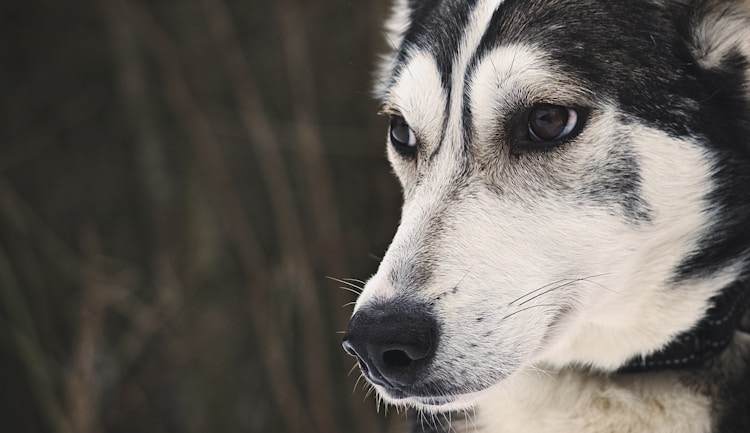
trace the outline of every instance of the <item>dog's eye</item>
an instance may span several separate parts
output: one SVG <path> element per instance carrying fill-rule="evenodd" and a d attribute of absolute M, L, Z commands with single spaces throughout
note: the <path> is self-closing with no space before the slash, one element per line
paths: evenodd
<path fill-rule="evenodd" d="M 415 154 L 417 146 L 417 139 L 413 131 L 402 116 L 392 115 L 390 123 L 390 140 L 395 150 L 404 156 L 412 156 Z"/>
<path fill-rule="evenodd" d="M 531 108 L 528 115 L 528 138 L 533 141 L 538 142 L 559 142 L 566 139 L 573 133 L 578 131 L 579 121 L 581 117 L 576 109 L 556 105 L 546 104 L 540 104 Z"/>

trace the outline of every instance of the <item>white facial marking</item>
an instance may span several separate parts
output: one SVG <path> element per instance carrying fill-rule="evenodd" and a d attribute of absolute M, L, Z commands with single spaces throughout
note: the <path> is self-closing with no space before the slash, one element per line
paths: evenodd
<path fill-rule="evenodd" d="M 389 90 L 376 84 L 376 92 L 385 96 L 386 104 L 398 110 L 404 117 L 424 147 L 433 147 L 437 145 L 443 129 L 444 111 L 448 98 L 444 91 L 439 71 L 434 56 L 428 53 L 416 51 L 409 54 L 396 82 Z M 477 48 L 494 12 L 503 0 L 490 0 L 479 3 L 473 12 L 457 58 L 453 78 L 455 90 L 463 88 L 463 80 L 471 55 Z M 408 26 L 409 10 L 405 0 L 399 0 L 394 7 L 394 13 L 386 25 L 387 37 L 393 48 L 398 47 Z M 382 275 L 388 267 L 385 257 L 377 275 L 370 280 L 355 306 L 355 310 L 372 298 L 383 297 L 386 291 L 392 293 L 393 289 Z M 450 127 L 445 136 L 446 141 L 459 141 L 463 124 L 461 117 L 461 99 L 459 92 L 454 97 L 450 111 L 455 127 Z M 395 170 L 403 185 L 409 183 L 414 174 L 412 168 L 404 165 L 389 147 L 388 151 L 394 166 L 402 166 L 401 170 Z M 418 226 L 421 222 L 419 218 L 413 218 L 404 207 L 401 227 L 408 225 L 408 221 L 414 221 Z M 395 57 L 382 69 L 388 74 L 393 70 Z M 436 186 L 432 192 L 424 195 L 439 195 L 440 186 Z M 380 85 L 387 82 L 386 74 L 381 74 Z M 425 211 L 422 205 L 416 204 L 411 207 Z M 395 238 L 391 246 L 397 243 Z"/>
<path fill-rule="evenodd" d="M 425 52 L 415 52 L 409 59 L 398 80 L 389 92 L 388 104 L 399 110 L 414 132 L 426 143 L 434 143 L 438 140 L 443 124 L 443 113 L 447 97 L 442 88 L 440 76 L 434 57 Z"/>
<path fill-rule="evenodd" d="M 449 118 L 445 138 L 460 144 L 464 128 L 463 119 L 463 94 L 465 75 L 473 54 L 477 49 L 491 22 L 492 16 L 503 0 L 491 0 L 489 1 L 479 2 L 472 12 L 469 24 L 463 38 L 454 64 L 452 82 L 453 95 L 449 109 Z"/>
<path fill-rule="evenodd" d="M 632 131 L 631 139 L 639 156 L 642 198 L 650 205 L 654 221 L 640 229 L 628 228 L 600 239 L 596 254 L 608 258 L 609 262 L 601 263 L 600 270 L 609 274 L 596 279 L 605 289 L 580 292 L 581 313 L 568 324 L 569 331 L 562 334 L 557 344 L 542 350 L 541 360 L 558 367 L 574 362 L 587 364 L 604 369 L 615 369 L 635 354 L 645 354 L 658 349 L 678 333 L 689 328 L 707 307 L 706 303 L 715 290 L 731 282 L 737 273 L 731 269 L 705 280 L 685 283 L 683 288 L 668 284 L 679 264 L 695 246 L 711 219 L 703 201 L 712 188 L 710 160 L 699 144 L 676 139 L 654 129 L 637 126 Z M 592 232 L 601 224 L 597 222 L 592 228 Z"/>

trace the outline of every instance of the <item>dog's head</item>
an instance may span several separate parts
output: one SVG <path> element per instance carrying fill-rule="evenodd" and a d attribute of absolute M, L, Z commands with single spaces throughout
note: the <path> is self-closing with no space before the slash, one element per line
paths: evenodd
<path fill-rule="evenodd" d="M 534 365 L 557 368 L 573 364 L 614 371 L 633 356 L 653 352 L 699 321 L 716 291 L 737 279 L 747 263 L 750 216 L 746 203 L 750 189 L 750 68 L 750 5 L 747 1 L 616 0 L 399 0 L 387 28 L 393 51 L 385 60 L 378 86 L 383 112 L 391 117 L 387 152 L 404 191 L 402 222 L 376 274 L 370 279 L 358 301 L 343 344 L 356 357 L 365 376 L 388 402 L 438 410 L 467 407 L 479 393 Z"/>

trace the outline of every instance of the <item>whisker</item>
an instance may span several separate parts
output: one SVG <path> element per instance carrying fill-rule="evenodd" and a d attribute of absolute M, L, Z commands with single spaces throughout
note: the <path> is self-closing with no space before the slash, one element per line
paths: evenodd
<path fill-rule="evenodd" d="M 355 293 L 360 294 L 363 289 L 363 287 L 345 279 L 341 279 L 329 276 L 325 276 L 325 278 L 335 281 L 350 287 L 352 289 L 347 289 L 350 290 L 355 291 Z M 340 288 L 347 290 L 346 288 L 342 287 Z"/>
<path fill-rule="evenodd" d="M 476 432 L 478 431 L 477 424 L 477 420 L 476 409 L 473 405 L 470 409 L 471 410 L 471 414 L 469 414 L 469 409 L 464 409 L 464 413 L 466 417 L 467 421 L 465 424 L 468 427 L 469 424 L 471 424 L 473 431 Z"/>
<path fill-rule="evenodd" d="M 591 283 L 598 286 L 603 289 L 618 294 L 621 293 L 608 287 L 602 284 L 595 281 L 588 279 L 593 277 L 607 275 L 609 274 L 600 274 L 590 277 L 585 277 L 581 279 L 582 281 Z"/>
<path fill-rule="evenodd" d="M 462 428 L 465 432 L 466 431 L 471 420 L 467 408 L 463 408 L 465 409 L 462 409 Z"/>
<path fill-rule="evenodd" d="M 357 388 L 361 379 L 363 378 L 363 374 L 362 376 L 361 372 L 356 380 L 352 390 L 352 394 L 356 394 Z"/>
<path fill-rule="evenodd" d="M 356 382 L 354 382 L 354 392 L 358 391 L 357 390 L 357 386 L 359 386 L 359 383 L 362 379 L 365 379 L 363 383 L 362 381 L 362 388 L 361 386 L 362 391 L 363 391 L 367 392 L 367 388 L 371 385 L 369 383 L 365 377 L 365 375 L 361 373 L 360 372 Z M 367 394 L 365 394 L 366 398 Z"/>
<path fill-rule="evenodd" d="M 356 283 L 361 285 L 362 289 L 366 284 L 366 282 L 362 280 L 354 278 L 346 278 L 345 281 L 352 282 Z"/>
<path fill-rule="evenodd" d="M 358 367 L 358 363 L 356 361 L 354 364 L 347 374 L 347 377 L 349 377 L 354 370 Z M 360 379 L 362 377 L 361 373 L 360 375 Z M 357 380 L 358 383 L 359 379 L 359 377 Z M 355 382 L 355 386 L 356 388 L 356 384 Z"/>
<path fill-rule="evenodd" d="M 440 419 L 440 418 L 439 414 L 433 414 L 433 426 L 436 422 L 442 430 L 447 430 Z M 441 414 L 444 416 L 445 416 L 445 414 Z"/>
<path fill-rule="evenodd" d="M 420 413 L 422 420 L 422 430 L 425 430 L 425 423 L 427 426 L 427 428 L 433 429 L 433 424 L 432 419 L 434 415 L 432 413 L 428 412 L 420 411 Z"/>
<path fill-rule="evenodd" d="M 444 414 L 444 417 L 448 423 L 448 427 L 449 431 L 453 431 L 456 432 L 456 431 L 453 425 L 453 412 L 449 412 L 446 414 Z"/>
<path fill-rule="evenodd" d="M 473 269 L 475 262 L 469 268 L 461 278 L 457 284 L 454 286 L 457 287 L 461 285 L 461 284 L 471 271 Z"/>
<path fill-rule="evenodd" d="M 590 280 L 592 278 L 608 275 L 608 273 L 602 273 L 600 274 L 596 274 L 575 279 L 563 279 L 547 284 L 529 292 L 515 299 L 508 304 L 510 306 L 522 299 L 544 290 L 544 291 L 529 299 L 527 299 L 519 304 L 517 305 L 522 305 L 536 298 L 545 294 L 568 286 L 577 282 L 589 282 L 598 285 L 606 290 L 612 290 L 594 281 Z M 551 288 L 550 286 L 556 286 Z"/>
<path fill-rule="evenodd" d="M 375 390 L 376 389 L 372 386 L 369 386 L 369 382 L 367 391 L 365 395 L 365 398 L 369 398 Z"/>
<path fill-rule="evenodd" d="M 523 305 L 537 298 L 553 291 L 558 290 L 571 285 L 577 282 L 584 281 L 580 279 L 575 280 L 571 280 L 567 282 L 554 287 L 548 289 L 531 297 L 520 303 L 517 305 L 519 306 Z"/>
<path fill-rule="evenodd" d="M 417 414 L 420 424 L 420 426 L 423 432 L 425 429 L 425 425 L 426 417 L 424 412 L 420 410 Z"/>
<path fill-rule="evenodd" d="M 523 295 L 515 299 L 508 304 L 510 306 L 514 304 L 514 303 L 518 301 L 539 291 L 554 285 L 562 283 L 566 281 L 569 281 L 571 279 L 562 279 L 545 285 Z"/>
<path fill-rule="evenodd" d="M 349 287 L 342 287 L 344 286 L 338 288 L 352 293 L 358 296 L 361 294 L 361 290 L 359 291 L 356 290 Z"/>
<path fill-rule="evenodd" d="M 535 304 L 537 305 L 532 305 L 518 310 L 511 313 L 501 318 L 501 321 L 521 312 L 534 308 L 541 307 L 557 307 L 557 305 L 553 304 Z"/>

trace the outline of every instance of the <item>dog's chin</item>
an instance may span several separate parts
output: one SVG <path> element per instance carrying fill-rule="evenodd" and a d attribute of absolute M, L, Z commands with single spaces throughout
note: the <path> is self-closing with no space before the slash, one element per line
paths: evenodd
<path fill-rule="evenodd" d="M 439 413 L 453 411 L 464 411 L 472 409 L 480 398 L 487 390 L 460 394 L 449 394 L 437 396 L 400 396 L 396 397 L 391 393 L 379 386 L 375 385 L 376 390 L 385 402 L 391 405 L 399 407 L 409 407 L 423 412 L 432 413 Z"/>

